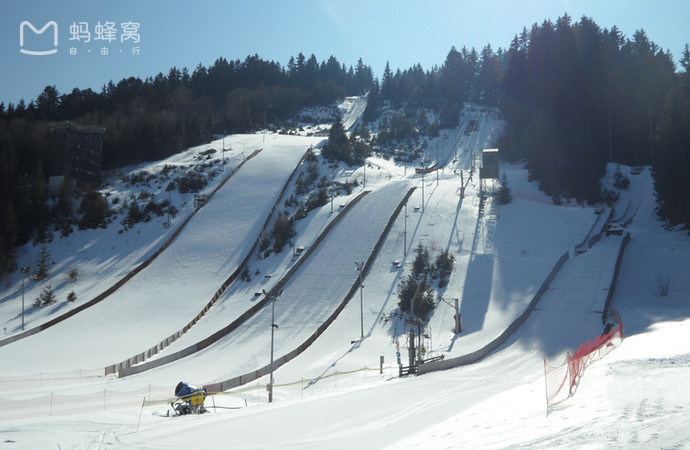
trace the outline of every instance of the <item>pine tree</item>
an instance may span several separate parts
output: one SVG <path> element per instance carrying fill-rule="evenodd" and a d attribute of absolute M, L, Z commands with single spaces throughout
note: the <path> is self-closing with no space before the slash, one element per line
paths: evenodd
<path fill-rule="evenodd" d="M 331 160 L 337 160 L 349 163 L 351 163 L 351 155 L 350 144 L 342 124 L 342 118 L 339 112 L 337 112 L 332 126 L 329 133 L 328 143 L 324 149 L 323 154 L 324 157 Z"/>
<path fill-rule="evenodd" d="M 393 74 L 390 68 L 388 60 L 385 67 L 381 84 L 380 91 L 381 98 L 385 100 L 389 100 L 392 98 L 393 90 Z"/>
<path fill-rule="evenodd" d="M 70 177 L 65 176 L 59 192 L 57 204 L 55 208 L 54 217 L 56 228 L 59 227 L 61 231 L 61 235 L 64 237 L 70 234 L 72 231 L 71 225 L 74 219 L 72 200 L 72 193 L 74 188 L 74 184 Z"/>
<path fill-rule="evenodd" d="M 426 276 L 415 277 L 414 273 L 410 273 L 407 278 L 400 283 L 400 289 L 398 293 L 399 302 L 398 305 L 401 311 L 411 315 L 416 318 L 426 319 L 430 312 L 434 309 L 433 294 L 432 288 Z"/>
<path fill-rule="evenodd" d="M 49 284 L 48 286 L 44 287 L 43 291 L 35 301 L 33 306 L 47 306 L 56 302 L 56 296 L 53 290 Z"/>
<path fill-rule="evenodd" d="M 50 254 L 48 249 L 45 243 L 41 247 L 36 264 L 36 271 L 33 275 L 34 280 L 38 281 L 46 279 L 49 275 L 50 258 Z"/>
<path fill-rule="evenodd" d="M 413 263 L 413 273 L 415 277 L 419 277 L 423 274 L 426 274 L 429 270 L 431 265 L 429 251 L 420 243 L 419 243 L 416 250 L 416 255 L 415 259 Z"/>
<path fill-rule="evenodd" d="M 141 222 L 143 219 L 144 215 L 138 205 L 137 200 L 132 200 L 128 206 L 128 213 L 126 218 L 126 222 L 130 228 L 135 224 Z"/>
<path fill-rule="evenodd" d="M 440 253 L 436 260 L 435 264 L 438 271 L 439 283 L 439 289 L 445 286 L 452 271 L 453 264 L 455 260 L 455 256 L 450 254 L 447 250 Z"/>
<path fill-rule="evenodd" d="M 499 195 L 498 202 L 501 205 L 509 204 L 512 200 L 512 191 L 508 185 L 507 174 L 504 172 L 501 178 L 500 183 Z"/>
<path fill-rule="evenodd" d="M 106 219 L 110 212 L 107 202 L 98 191 L 90 191 L 85 194 L 80 206 L 79 211 L 82 216 L 79 222 L 79 229 L 95 228 L 99 227 L 104 228 L 108 225 Z"/>

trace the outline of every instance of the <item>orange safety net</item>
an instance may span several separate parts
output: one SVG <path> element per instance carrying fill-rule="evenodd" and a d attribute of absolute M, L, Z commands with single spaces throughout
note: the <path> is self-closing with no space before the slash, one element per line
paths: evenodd
<path fill-rule="evenodd" d="M 592 362 L 602 358 L 615 348 L 622 340 L 622 323 L 618 311 L 612 310 L 611 317 L 617 324 L 605 333 L 580 345 L 573 355 L 567 354 L 565 362 L 558 367 L 550 366 L 544 359 L 547 405 L 547 409 L 562 402 L 574 394 L 580 379 L 586 367 Z"/>

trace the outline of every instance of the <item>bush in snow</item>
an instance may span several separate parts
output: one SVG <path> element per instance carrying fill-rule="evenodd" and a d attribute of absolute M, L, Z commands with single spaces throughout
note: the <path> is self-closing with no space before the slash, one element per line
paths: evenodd
<path fill-rule="evenodd" d="M 206 186 L 207 181 L 203 174 L 198 172 L 190 171 L 183 175 L 178 177 L 176 181 L 177 186 L 179 193 L 183 194 L 188 193 L 194 193 L 198 192 Z"/>
<path fill-rule="evenodd" d="M 670 275 L 659 272 L 655 280 L 654 285 L 654 289 L 655 293 L 661 297 L 665 297 L 669 294 L 670 290 Z"/>
<path fill-rule="evenodd" d="M 448 282 L 448 277 L 450 276 L 455 259 L 455 256 L 450 254 L 448 251 L 444 250 L 444 251 L 440 253 L 436 260 L 435 265 L 438 271 L 438 276 L 439 280 L 438 284 L 439 288 L 445 287 Z"/>
<path fill-rule="evenodd" d="M 273 240 L 273 250 L 276 254 L 281 252 L 284 247 L 294 235 L 294 229 L 292 221 L 287 212 L 282 213 L 277 215 L 275 223 L 271 233 L 271 237 Z"/>
<path fill-rule="evenodd" d="M 56 302 L 56 296 L 50 285 L 47 285 L 39 296 L 34 302 L 33 305 L 35 307 L 46 306 L 52 304 Z"/>
<path fill-rule="evenodd" d="M 616 170 L 614 174 L 614 186 L 619 189 L 626 189 L 628 188 L 630 183 L 630 179 L 620 171 L 620 166 L 617 166 Z"/>
<path fill-rule="evenodd" d="M 142 211 L 137 204 L 136 200 L 132 200 L 128 206 L 128 211 L 127 215 L 125 219 L 123 219 L 122 224 L 130 228 L 135 224 L 143 221 L 146 222 L 150 221 L 150 216 L 146 210 Z"/>
<path fill-rule="evenodd" d="M 84 196 L 80 205 L 79 210 L 81 217 L 79 221 L 79 229 L 98 228 L 107 228 L 107 218 L 111 213 L 106 199 L 97 191 L 89 191 Z"/>
<path fill-rule="evenodd" d="M 68 271 L 67 277 L 69 281 L 74 282 L 78 281 L 79 277 L 79 275 L 78 271 L 76 267 L 71 267 Z"/>

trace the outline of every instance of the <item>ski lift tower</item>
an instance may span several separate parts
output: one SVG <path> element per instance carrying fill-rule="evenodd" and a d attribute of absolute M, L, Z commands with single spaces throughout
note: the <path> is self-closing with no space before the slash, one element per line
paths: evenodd
<path fill-rule="evenodd" d="M 486 191 L 491 191 L 488 193 L 493 193 L 494 190 L 499 178 L 499 170 L 498 151 L 497 147 L 492 149 L 486 149 L 482 150 L 482 160 L 479 172 L 480 184 L 480 195 Z"/>

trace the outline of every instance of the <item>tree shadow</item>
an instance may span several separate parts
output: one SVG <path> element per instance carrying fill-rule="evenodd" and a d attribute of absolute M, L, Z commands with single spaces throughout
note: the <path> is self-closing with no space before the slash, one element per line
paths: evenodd
<path fill-rule="evenodd" d="M 495 259 L 494 257 L 492 240 L 496 229 L 497 223 L 493 207 L 494 199 L 490 197 L 483 197 L 479 205 L 480 210 L 476 222 L 467 270 L 462 294 L 461 313 L 464 317 L 463 336 L 479 331 L 483 328 L 491 297 Z"/>

